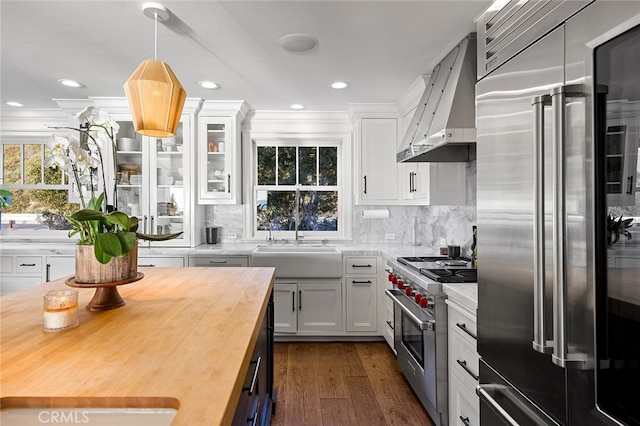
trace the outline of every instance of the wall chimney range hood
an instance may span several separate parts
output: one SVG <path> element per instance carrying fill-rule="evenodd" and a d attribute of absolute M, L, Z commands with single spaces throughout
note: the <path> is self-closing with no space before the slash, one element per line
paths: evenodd
<path fill-rule="evenodd" d="M 475 107 L 476 61 L 476 33 L 471 33 L 462 40 L 434 69 L 421 99 L 405 134 L 397 154 L 397 162 L 467 162 L 470 158 L 470 152 L 474 152 L 476 138 L 475 119 Z"/>

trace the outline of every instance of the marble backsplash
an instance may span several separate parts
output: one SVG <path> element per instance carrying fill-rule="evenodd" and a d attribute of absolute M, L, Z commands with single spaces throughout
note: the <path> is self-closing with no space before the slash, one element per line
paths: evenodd
<path fill-rule="evenodd" d="M 472 235 L 472 226 L 476 224 L 476 170 L 475 149 L 471 154 L 473 159 L 467 163 L 467 197 L 465 206 L 353 206 L 352 229 L 352 238 L 350 242 L 356 244 L 418 244 L 433 252 L 437 252 L 439 247 L 447 244 L 460 245 L 462 254 L 469 257 L 471 251 Z M 230 234 L 238 235 L 236 241 L 241 241 L 243 237 L 243 206 L 214 205 L 206 207 L 206 226 L 218 226 L 222 228 L 219 233 L 219 241 L 233 242 L 226 237 Z M 363 209 L 389 209 L 389 217 L 384 219 L 363 219 Z M 389 234 L 393 234 L 394 239 L 384 239 Z"/>
<path fill-rule="evenodd" d="M 441 245 L 453 244 L 462 246 L 462 255 L 469 255 L 472 241 L 472 226 L 476 224 L 476 206 L 353 206 L 352 239 L 349 243 L 360 244 L 383 244 L 387 243 L 418 244 L 435 253 Z M 218 226 L 222 228 L 219 234 L 219 241 L 233 242 L 226 237 L 230 234 L 237 234 L 237 242 L 243 239 L 243 206 L 232 206 L 218 205 L 216 206 L 207 206 L 206 217 L 206 226 Z M 363 219 L 362 211 L 369 209 L 389 209 L 389 217 L 382 219 Z M 394 239 L 384 239 L 392 234 Z"/>

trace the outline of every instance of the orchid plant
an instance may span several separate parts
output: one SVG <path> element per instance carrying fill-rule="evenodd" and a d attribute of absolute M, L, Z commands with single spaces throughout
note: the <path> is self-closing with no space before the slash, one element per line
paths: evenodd
<path fill-rule="evenodd" d="M 54 127 L 58 130 L 70 130 L 75 131 L 70 138 L 54 134 L 46 143 L 50 153 L 46 160 L 45 165 L 52 168 L 59 168 L 65 173 L 79 197 L 81 209 L 67 218 L 72 225 L 69 237 L 78 236 L 80 245 L 93 245 L 96 259 L 101 263 L 106 264 L 113 258 L 127 255 L 139 239 L 154 241 L 162 241 L 178 237 L 183 232 L 172 234 L 144 234 L 136 232 L 138 227 L 138 219 L 117 210 L 117 188 L 114 184 L 110 189 L 107 183 L 103 150 L 112 149 L 113 171 L 117 170 L 116 135 L 120 126 L 112 119 L 106 111 L 92 107 L 88 107 L 74 116 L 79 122 L 79 127 Z M 111 194 L 114 205 L 109 203 L 109 193 Z"/>

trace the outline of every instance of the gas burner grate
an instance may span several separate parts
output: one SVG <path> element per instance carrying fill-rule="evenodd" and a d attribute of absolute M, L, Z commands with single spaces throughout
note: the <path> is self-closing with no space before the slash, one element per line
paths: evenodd
<path fill-rule="evenodd" d="M 430 278 L 438 282 L 452 283 L 477 282 L 477 270 L 469 268 L 459 269 L 425 269 L 421 269 L 421 274 Z"/>

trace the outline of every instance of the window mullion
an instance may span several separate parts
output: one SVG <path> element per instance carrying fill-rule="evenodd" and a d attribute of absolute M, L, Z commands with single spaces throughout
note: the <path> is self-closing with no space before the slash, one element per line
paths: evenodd
<path fill-rule="evenodd" d="M 25 156 L 24 154 L 25 146 L 23 143 L 20 148 L 20 167 L 21 175 L 20 184 L 23 185 L 25 184 Z"/>
<path fill-rule="evenodd" d="M 320 170 L 320 155 L 319 146 L 317 146 L 315 147 L 316 153 L 316 174 L 315 185 L 317 186 L 321 185 L 319 184 Z"/>
<path fill-rule="evenodd" d="M 40 149 L 40 153 L 41 161 L 40 159 L 41 171 L 41 183 L 45 184 L 47 183 L 45 179 L 45 146 L 41 144 Z"/>

